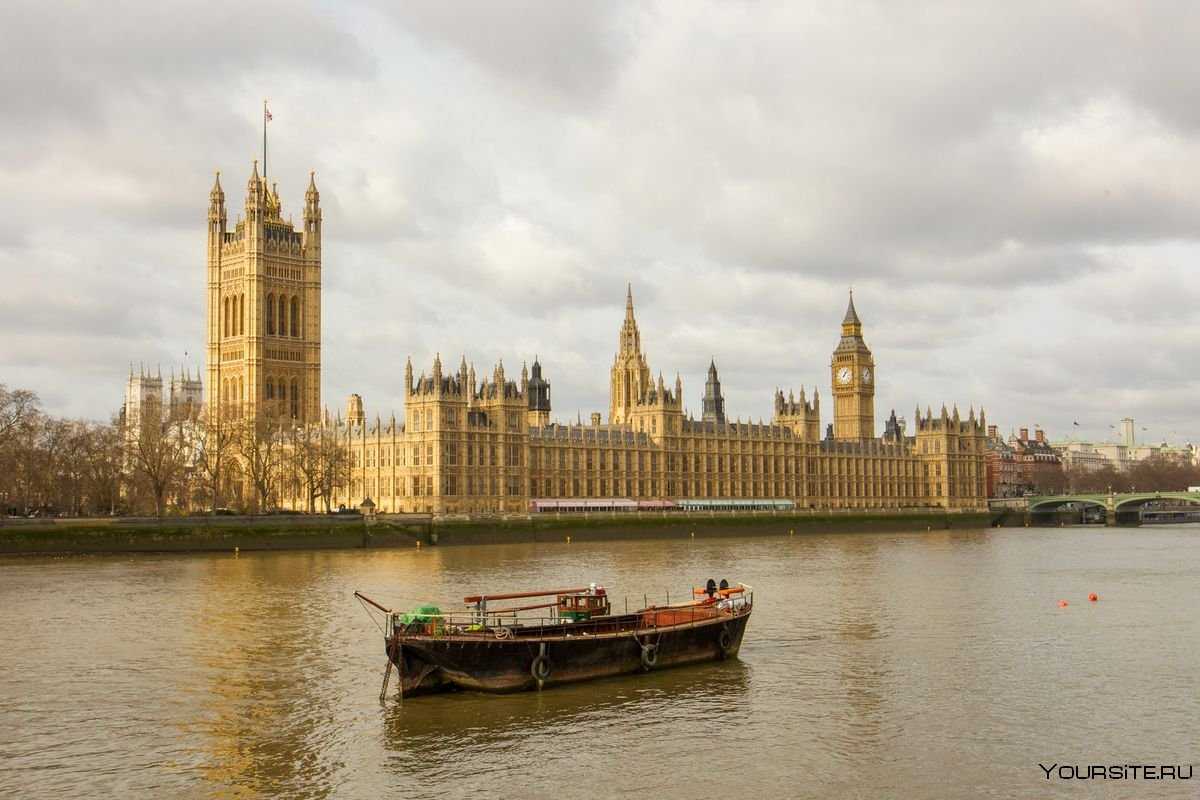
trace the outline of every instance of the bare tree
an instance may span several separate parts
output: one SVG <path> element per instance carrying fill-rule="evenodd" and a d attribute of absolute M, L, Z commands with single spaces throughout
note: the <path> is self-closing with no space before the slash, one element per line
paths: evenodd
<path fill-rule="evenodd" d="M 298 426 L 292 430 L 289 455 L 291 464 L 295 471 L 297 489 L 303 493 L 308 514 L 315 512 L 316 499 L 321 495 L 322 462 L 321 441 L 324 429 L 311 426 Z"/>
<path fill-rule="evenodd" d="M 114 513 L 120 500 L 122 486 L 124 481 L 124 470 L 120 426 L 115 421 L 108 424 L 92 424 L 87 427 L 87 435 L 83 438 L 79 456 L 84 465 L 88 485 L 89 509 L 94 512 Z"/>
<path fill-rule="evenodd" d="M 279 472 L 283 440 L 281 428 L 269 416 L 240 421 L 236 442 L 243 468 L 255 494 L 255 509 L 260 512 L 265 511 L 271 507 L 272 489 Z"/>
<path fill-rule="evenodd" d="M 232 461 L 238 448 L 241 429 L 238 423 L 220 410 L 210 407 L 198 417 L 195 444 L 195 464 L 205 503 L 211 513 L 223 505 L 224 489 L 230 480 Z"/>
<path fill-rule="evenodd" d="M 32 417 L 39 413 L 39 402 L 36 394 L 30 391 L 19 389 L 9 390 L 4 384 L 0 384 L 0 447 L 4 444 L 18 429 Z"/>
<path fill-rule="evenodd" d="M 317 487 L 318 495 L 323 501 L 326 512 L 330 511 L 337 491 L 344 488 L 349 484 L 350 466 L 348 447 L 337 439 L 336 430 L 323 425 L 319 430 L 319 435 L 316 442 L 317 452 Z"/>
<path fill-rule="evenodd" d="M 163 515 L 167 496 L 173 491 L 179 491 L 191 459 L 192 449 L 187 419 L 173 414 L 164 416 L 159 401 L 148 401 L 142 408 L 139 418 L 128 423 L 131 427 L 128 438 L 128 449 L 131 465 L 135 475 L 143 480 L 153 500 L 156 517 Z"/>

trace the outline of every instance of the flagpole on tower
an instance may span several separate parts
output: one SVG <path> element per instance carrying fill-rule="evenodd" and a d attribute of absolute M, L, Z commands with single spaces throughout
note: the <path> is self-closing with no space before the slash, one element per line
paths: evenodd
<path fill-rule="evenodd" d="M 263 106 L 263 179 L 265 184 L 267 177 L 267 122 L 269 119 L 269 112 L 266 99 L 264 99 Z"/>

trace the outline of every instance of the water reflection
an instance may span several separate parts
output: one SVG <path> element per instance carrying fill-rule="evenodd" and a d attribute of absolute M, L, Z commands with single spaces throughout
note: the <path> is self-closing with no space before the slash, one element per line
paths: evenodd
<path fill-rule="evenodd" d="M 324 758 L 328 720 L 320 709 L 327 703 L 326 688 L 340 665 L 322 652 L 335 638 L 329 633 L 343 614 L 319 584 L 338 558 L 328 553 L 303 553 L 280 559 L 259 555 L 207 561 L 201 581 L 201 600 L 187 624 L 187 647 L 195 652 L 205 677 L 198 687 L 190 675 L 179 691 L 198 695 L 199 717 L 184 728 L 205 743 L 201 771 L 206 781 L 225 792 L 236 787 L 272 794 L 285 787 L 303 785 L 310 796 L 325 796 L 335 767 Z"/>
<path fill-rule="evenodd" d="M 644 675 L 617 677 L 555 687 L 544 691 L 496 695 L 467 692 L 389 700 L 385 707 L 385 742 L 390 750 L 418 759 L 443 746 L 468 747 L 477 752 L 501 748 L 533 728 L 552 734 L 656 715 L 665 719 L 705 713 L 736 714 L 742 709 L 749 689 L 751 669 L 739 660 L 664 670 Z"/>

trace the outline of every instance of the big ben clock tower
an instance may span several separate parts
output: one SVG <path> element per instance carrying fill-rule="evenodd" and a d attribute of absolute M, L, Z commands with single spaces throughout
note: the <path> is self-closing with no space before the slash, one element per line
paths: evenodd
<path fill-rule="evenodd" d="M 834 437 L 839 440 L 861 440 L 874 438 L 874 409 L 875 371 L 872 355 L 862 337 L 862 326 L 855 309 L 851 292 L 848 307 L 842 323 L 842 337 L 832 355 L 831 363 L 832 385 L 835 409 L 834 414 Z"/>

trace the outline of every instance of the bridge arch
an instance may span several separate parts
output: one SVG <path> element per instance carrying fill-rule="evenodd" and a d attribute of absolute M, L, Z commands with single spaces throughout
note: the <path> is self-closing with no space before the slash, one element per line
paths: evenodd
<path fill-rule="evenodd" d="M 1098 497 L 1073 495 L 1075 496 L 1041 497 L 1031 501 L 1028 509 L 1030 513 L 1059 511 L 1068 505 L 1075 504 L 1087 505 L 1107 509 L 1107 504 L 1104 499 Z"/>
<path fill-rule="evenodd" d="M 1149 502 L 1161 500 L 1181 501 L 1190 504 L 1200 505 L 1200 494 L 1185 492 L 1160 492 L 1156 493 L 1144 493 L 1115 496 L 1114 511 L 1131 511 L 1136 507 L 1143 506 Z"/>

